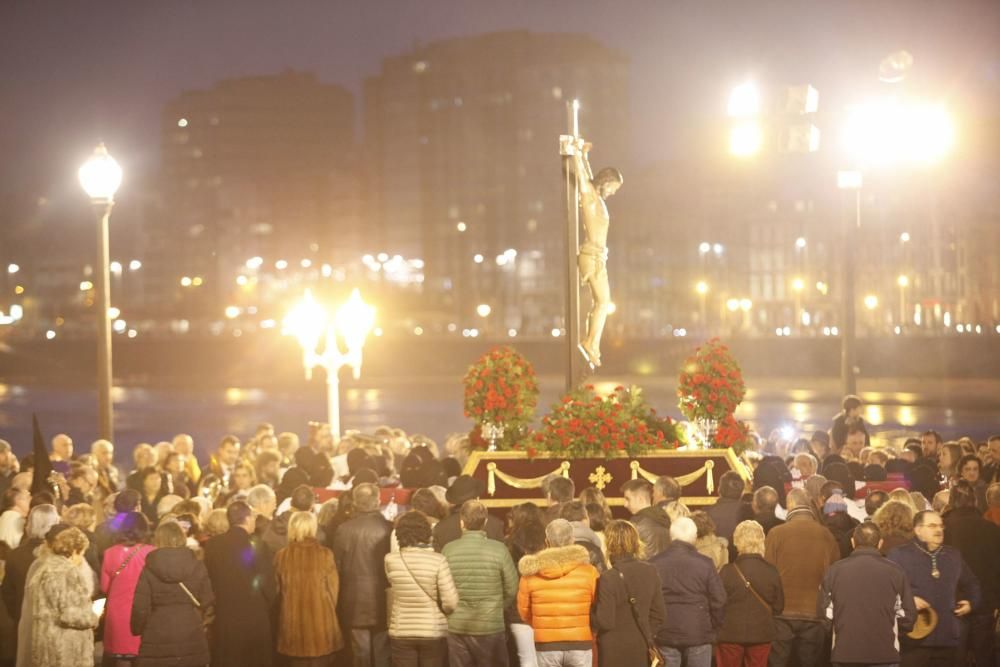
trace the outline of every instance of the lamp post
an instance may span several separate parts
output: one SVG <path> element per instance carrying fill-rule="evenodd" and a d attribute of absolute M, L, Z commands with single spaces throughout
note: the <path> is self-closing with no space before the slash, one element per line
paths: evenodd
<path fill-rule="evenodd" d="M 860 171 L 843 171 L 838 173 L 837 178 L 838 189 L 855 191 L 853 222 L 846 219 L 842 227 L 842 238 L 841 242 L 842 256 L 841 266 L 843 273 L 842 325 L 841 337 L 841 377 L 844 395 L 856 395 L 856 336 L 855 289 L 855 261 L 854 250 L 857 246 L 857 239 L 861 224 L 861 190 L 863 179 Z"/>
<path fill-rule="evenodd" d="M 97 219 L 97 267 L 95 285 L 97 312 L 97 341 L 99 434 L 102 439 L 113 441 L 113 413 L 111 397 L 112 379 L 112 356 L 110 310 L 109 220 L 114 201 L 114 196 L 122 181 L 122 169 L 110 155 L 102 142 L 95 149 L 93 154 L 78 170 L 79 181 L 90 200 Z"/>
<path fill-rule="evenodd" d="M 899 288 L 899 325 L 902 329 L 906 324 L 906 310 L 905 291 L 909 284 L 909 276 L 902 274 L 897 277 L 897 284 Z"/>
<path fill-rule="evenodd" d="M 794 294 L 795 328 L 801 332 L 803 324 L 802 309 L 802 295 L 805 285 L 804 280 L 800 277 L 795 277 L 792 282 L 792 287 Z"/>
<path fill-rule="evenodd" d="M 313 299 L 311 293 L 307 290 L 302 301 L 289 312 L 283 323 L 285 332 L 296 336 L 303 350 L 303 362 L 306 380 L 312 379 L 312 370 L 318 366 L 326 370 L 328 419 L 335 442 L 340 440 L 339 371 L 345 365 L 351 366 L 355 380 L 360 377 L 362 362 L 362 351 L 366 337 L 374 325 L 375 308 L 362 300 L 359 291 L 355 289 L 348 300 L 339 308 L 331 321 L 325 309 Z M 347 351 L 341 351 L 339 339 L 343 339 Z M 320 352 L 321 340 L 324 344 Z"/>
<path fill-rule="evenodd" d="M 704 333 L 707 335 L 708 330 L 707 321 L 707 294 L 709 290 L 709 286 L 707 282 L 702 279 L 695 284 L 695 290 L 699 296 L 699 309 L 700 323 Z"/>

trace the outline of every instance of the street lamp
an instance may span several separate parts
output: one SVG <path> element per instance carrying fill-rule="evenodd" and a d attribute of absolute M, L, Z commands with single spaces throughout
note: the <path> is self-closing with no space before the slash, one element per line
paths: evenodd
<path fill-rule="evenodd" d="M 900 296 L 899 327 L 905 326 L 906 322 L 906 313 L 905 290 L 909 285 L 909 279 L 907 275 L 902 274 L 897 277 L 897 284 L 899 288 Z"/>
<path fill-rule="evenodd" d="M 700 324 L 707 333 L 707 294 L 709 291 L 709 286 L 707 282 L 703 280 L 699 280 L 695 286 L 695 292 L 699 295 L 700 313 Z"/>
<path fill-rule="evenodd" d="M 307 290 L 302 300 L 288 314 L 283 323 L 285 332 L 295 336 L 303 350 L 303 362 L 306 380 L 311 380 L 314 367 L 320 366 L 326 371 L 328 420 L 334 439 L 340 441 L 339 370 L 347 364 L 352 368 L 354 379 L 360 378 L 362 362 L 362 351 L 365 340 L 374 325 L 375 308 L 363 301 L 358 290 L 354 288 L 349 299 L 336 312 L 332 320 L 322 306 L 313 299 L 311 292 Z M 343 339 L 347 352 L 341 351 L 338 337 Z M 323 350 L 318 348 L 323 340 Z"/>
<path fill-rule="evenodd" d="M 805 287 L 805 281 L 800 277 L 795 277 L 792 281 L 792 289 L 794 293 L 795 309 L 795 316 L 794 314 L 797 329 L 801 329 L 802 324 L 802 294 Z"/>
<path fill-rule="evenodd" d="M 82 187 L 89 197 L 97 219 L 97 253 L 96 288 L 98 387 L 99 436 L 103 439 L 113 442 L 113 417 L 111 397 L 112 375 L 111 324 L 109 316 L 110 300 L 109 221 L 115 195 L 122 181 L 122 169 L 101 142 L 95 149 L 92 155 L 79 169 L 78 177 Z"/>

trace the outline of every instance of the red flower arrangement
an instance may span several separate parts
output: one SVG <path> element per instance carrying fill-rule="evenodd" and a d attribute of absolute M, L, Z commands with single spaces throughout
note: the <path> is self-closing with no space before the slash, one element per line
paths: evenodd
<path fill-rule="evenodd" d="M 592 384 L 565 395 L 542 420 L 542 428 L 531 436 L 525 449 L 530 458 L 543 451 L 556 453 L 567 458 L 588 457 L 612 457 L 618 455 L 636 456 L 656 448 L 677 448 L 683 443 L 683 434 L 669 417 L 661 419 L 645 401 L 638 387 L 627 388 L 620 386 L 606 396 L 599 395 Z"/>
<path fill-rule="evenodd" d="M 746 389 L 741 370 L 735 358 L 718 338 L 714 338 L 695 350 L 694 354 L 685 360 L 678 387 L 679 406 L 682 414 L 690 420 L 704 419 L 721 421 L 733 413 L 745 396 Z"/>
<path fill-rule="evenodd" d="M 482 424 L 490 423 L 504 426 L 504 436 L 497 443 L 498 447 L 507 448 L 523 436 L 534 417 L 539 392 L 532 365 L 522 355 L 512 348 L 504 346 L 492 349 L 470 366 L 464 379 L 464 415 L 478 423 L 475 431 L 479 431 Z"/>
<path fill-rule="evenodd" d="M 715 422 L 716 427 L 712 436 L 712 447 L 731 448 L 741 451 L 750 444 L 749 427 L 732 416 L 746 394 L 746 386 L 738 363 L 727 347 L 716 337 L 694 350 L 694 354 L 686 359 L 679 377 L 678 387 L 679 407 L 683 415 L 692 422 L 707 421 Z"/>

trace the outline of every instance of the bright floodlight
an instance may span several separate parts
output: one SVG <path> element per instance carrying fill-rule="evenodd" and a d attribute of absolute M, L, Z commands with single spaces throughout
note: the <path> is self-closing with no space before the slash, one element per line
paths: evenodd
<path fill-rule="evenodd" d="M 708 283 L 702 280 L 697 282 L 695 286 L 695 291 L 701 295 L 705 295 L 709 291 L 709 287 Z"/>
<path fill-rule="evenodd" d="M 310 291 L 306 290 L 302 300 L 288 313 L 283 322 L 283 329 L 286 334 L 294 335 L 304 349 L 311 352 L 315 350 L 326 326 L 327 320 L 327 315 L 324 309 L 314 300 Z"/>
<path fill-rule="evenodd" d="M 749 311 L 752 307 L 752 302 L 749 298 L 744 298 L 740 300 L 740 309 L 745 312 Z"/>
<path fill-rule="evenodd" d="M 861 171 L 839 171 L 837 174 L 837 186 L 841 189 L 852 189 L 856 190 L 861 188 L 863 184 L 863 177 Z"/>
<path fill-rule="evenodd" d="M 796 239 L 795 245 L 797 249 L 803 249 L 806 247 L 807 243 L 806 239 L 804 237 L 800 237 Z"/>
<path fill-rule="evenodd" d="M 797 292 L 803 291 L 805 284 L 804 280 L 799 277 L 795 277 L 792 282 L 792 289 Z"/>
<path fill-rule="evenodd" d="M 375 318 L 375 308 L 362 300 L 358 289 L 353 289 L 349 299 L 337 311 L 335 318 L 336 327 L 344 339 L 349 351 L 360 353 L 366 337 L 373 327 Z"/>
<path fill-rule="evenodd" d="M 95 149 L 93 154 L 80 168 L 78 172 L 79 181 L 87 194 L 93 201 L 106 202 L 113 201 L 114 196 L 122 180 L 122 169 L 110 155 L 102 142 Z"/>
<path fill-rule="evenodd" d="M 759 125 L 755 122 L 750 121 L 738 124 L 732 127 L 730 133 L 730 141 L 729 150 L 734 156 L 741 157 L 749 157 L 757 153 L 760 149 L 763 143 L 763 134 Z"/>
<path fill-rule="evenodd" d="M 701 242 L 699 245 L 699 253 L 704 254 L 708 253 L 711 249 L 711 244 L 707 242 Z"/>
<path fill-rule="evenodd" d="M 735 87 L 731 92 L 727 110 L 730 117 L 742 117 L 756 115 L 760 110 L 760 94 L 755 84 L 748 82 Z"/>
<path fill-rule="evenodd" d="M 909 285 L 909 280 L 908 275 L 902 274 L 897 277 L 897 283 L 899 287 L 904 288 Z"/>
<path fill-rule="evenodd" d="M 869 294 L 865 296 L 863 301 L 865 306 L 868 310 L 873 310 L 878 307 L 878 299 L 876 295 L 872 294 Z"/>
<path fill-rule="evenodd" d="M 739 308 L 739 299 L 735 298 L 731 298 L 726 301 L 726 305 L 727 309 L 731 312 L 736 312 Z"/>
<path fill-rule="evenodd" d="M 944 157 L 952 148 L 955 137 L 955 129 L 949 113 L 942 106 L 925 103 L 904 104 L 897 101 L 882 101 L 857 106 L 850 109 L 843 133 L 844 148 L 848 156 L 857 164 L 869 166 L 888 166 L 903 163 L 923 165 L 935 163 Z"/>
<path fill-rule="evenodd" d="M 485 317 L 489 316 L 492 311 L 490 304 L 479 304 L 476 309 L 477 314 L 481 317 Z"/>

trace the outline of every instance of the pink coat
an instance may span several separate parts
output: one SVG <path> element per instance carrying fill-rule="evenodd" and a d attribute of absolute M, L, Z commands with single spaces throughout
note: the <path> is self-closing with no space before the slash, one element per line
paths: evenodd
<path fill-rule="evenodd" d="M 130 546 L 119 544 L 108 549 L 104 555 L 101 574 L 101 589 L 106 595 L 111 588 L 106 605 L 104 637 L 104 650 L 106 654 L 125 655 L 137 655 L 140 647 L 140 637 L 131 634 L 130 627 L 131 610 L 135 591 L 139 577 L 145 565 L 146 555 L 155 548 L 146 544 Z M 124 569 L 114 576 L 125 560 L 134 550 L 136 552 Z"/>

